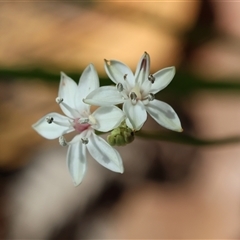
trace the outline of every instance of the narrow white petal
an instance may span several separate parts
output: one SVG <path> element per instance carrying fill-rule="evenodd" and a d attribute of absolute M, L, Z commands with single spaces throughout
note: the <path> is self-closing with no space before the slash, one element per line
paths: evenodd
<path fill-rule="evenodd" d="M 145 122 L 147 118 L 147 115 L 144 104 L 140 101 L 136 101 L 138 102 L 134 105 L 132 103 L 130 99 L 126 101 L 125 101 L 123 105 L 123 110 L 130 122 L 134 130 L 138 130 L 142 127 Z M 131 127 L 130 125 L 129 127 Z"/>
<path fill-rule="evenodd" d="M 180 121 L 176 113 L 172 108 L 171 106 L 164 102 L 158 100 L 154 100 L 149 103 L 149 104 L 145 106 L 147 111 L 151 116 L 154 120 L 164 127 L 168 129 L 180 132 L 182 131 L 182 129 Z"/>
<path fill-rule="evenodd" d="M 80 115 L 80 113 L 75 109 L 66 104 L 65 101 L 63 101 L 59 103 L 61 109 L 65 115 L 71 118 L 78 118 Z"/>
<path fill-rule="evenodd" d="M 45 138 L 50 139 L 55 139 L 66 133 L 70 132 L 74 130 L 69 121 L 71 120 L 67 117 L 57 113 L 52 112 L 52 113 L 47 114 L 34 124 L 32 125 L 33 129 L 39 133 L 39 134 Z M 54 121 L 53 122 L 49 124 L 46 120 L 47 117 L 52 117 Z M 57 123 L 61 123 L 60 125 Z"/>
<path fill-rule="evenodd" d="M 116 105 L 122 103 L 124 100 L 122 96 L 118 91 L 115 86 L 103 86 L 91 92 L 83 101 L 88 104 L 99 106 L 103 106 Z"/>
<path fill-rule="evenodd" d="M 72 80 L 72 79 L 62 72 L 61 73 L 61 78 L 59 87 L 58 96 L 59 98 L 63 99 L 63 102 L 71 109 L 76 109 L 75 102 L 75 95 L 77 90 L 77 86 L 76 82 Z M 71 111 L 62 104 L 59 104 L 64 114 L 70 117 L 74 116 L 73 115 L 72 111 Z"/>
<path fill-rule="evenodd" d="M 165 88 L 172 80 L 175 74 L 175 67 L 167 67 L 169 68 L 165 68 L 153 74 L 153 76 L 155 79 L 154 83 L 151 85 L 151 89 L 150 92 L 152 93 L 156 93 Z"/>
<path fill-rule="evenodd" d="M 126 120 L 126 124 L 130 129 L 134 129 L 131 123 L 127 117 L 126 119 L 125 122 Z"/>
<path fill-rule="evenodd" d="M 148 96 L 148 95 L 150 92 L 151 86 L 152 84 L 149 80 L 145 80 L 141 86 L 141 90 L 142 96 L 143 98 Z"/>
<path fill-rule="evenodd" d="M 75 101 L 76 109 L 77 109 L 81 112 L 86 108 L 86 104 L 83 101 L 83 100 L 89 93 L 98 88 L 99 88 L 99 79 L 96 71 L 93 65 L 91 64 L 87 66 L 83 72 L 80 78 L 75 97 Z"/>
<path fill-rule="evenodd" d="M 98 131 L 107 132 L 117 127 L 123 120 L 125 116 L 125 115 L 122 110 L 117 107 L 113 106 L 102 106 L 104 107 L 100 107 L 91 115 L 96 119 L 97 123 L 98 124 L 91 126 Z"/>
<path fill-rule="evenodd" d="M 125 81 L 127 81 L 133 88 L 134 84 L 134 76 L 130 68 L 121 62 L 120 61 L 112 60 L 105 60 L 105 65 L 104 63 L 105 70 L 110 79 L 115 83 L 120 83 L 124 84 Z"/>
<path fill-rule="evenodd" d="M 141 86 L 143 83 L 143 82 L 148 80 L 148 78 L 150 70 L 150 56 L 145 52 L 142 56 L 138 63 L 135 74 L 135 81 L 136 85 L 137 83 Z"/>
<path fill-rule="evenodd" d="M 112 171 L 116 172 L 123 173 L 123 165 L 122 160 L 120 154 L 103 139 L 95 134 L 93 134 L 89 137 L 89 141 L 87 145 L 88 150 L 92 157 L 100 164 L 106 168 Z"/>
<path fill-rule="evenodd" d="M 68 151 L 67 154 L 67 166 L 70 174 L 72 178 L 73 182 L 75 186 L 79 185 L 82 181 L 85 175 L 87 168 L 86 146 L 86 145 L 81 142 L 82 141 L 77 141 L 76 143 L 69 145 Z"/>

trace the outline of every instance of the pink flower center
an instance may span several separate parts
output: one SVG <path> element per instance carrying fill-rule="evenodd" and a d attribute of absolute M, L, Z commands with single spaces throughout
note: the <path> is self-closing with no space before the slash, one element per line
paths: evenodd
<path fill-rule="evenodd" d="M 87 129 L 91 126 L 89 123 L 84 123 L 82 124 L 78 122 L 79 118 L 75 119 L 74 118 L 74 123 L 73 127 L 74 127 L 76 131 L 80 133 Z"/>

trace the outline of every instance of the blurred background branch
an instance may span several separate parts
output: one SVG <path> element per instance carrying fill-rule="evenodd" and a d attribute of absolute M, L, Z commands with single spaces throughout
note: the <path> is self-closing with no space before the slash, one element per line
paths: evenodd
<path fill-rule="evenodd" d="M 234 79 L 220 79 L 216 82 L 208 81 L 208 79 L 202 77 L 192 73 L 180 70 L 176 74 L 174 78 L 168 87 L 163 91 L 173 97 L 188 97 L 189 94 L 193 94 L 197 91 L 216 91 L 227 92 L 231 91 L 232 93 L 240 91 L 240 84 L 237 77 Z M 52 73 L 48 71 L 41 69 L 0 69 L 0 73 L 1 79 L 9 81 L 13 81 L 18 79 L 31 80 L 40 79 L 47 82 L 53 82 L 58 84 L 60 80 L 60 73 Z M 69 76 L 77 82 L 82 72 L 81 71 L 77 72 L 67 72 L 68 76 Z M 113 84 L 111 80 L 106 78 L 101 77 L 100 80 L 100 85 L 102 86 L 109 85 Z"/>

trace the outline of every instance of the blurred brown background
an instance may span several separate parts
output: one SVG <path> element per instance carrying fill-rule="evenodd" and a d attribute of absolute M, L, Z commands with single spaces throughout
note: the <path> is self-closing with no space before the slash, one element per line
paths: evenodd
<path fill-rule="evenodd" d="M 101 78 L 106 78 L 103 67 L 103 59 L 117 59 L 128 65 L 134 72 L 138 61 L 145 50 L 151 55 L 151 72 L 173 65 L 177 68 L 176 78 L 172 81 L 181 81 L 177 73 L 192 73 L 210 83 L 239 81 L 240 75 L 239 61 L 240 57 L 240 2 L 209 1 L 158 1 L 152 2 L 132 1 L 128 2 L 116 1 L 50 1 L 0 2 L 0 128 L 1 132 L 0 147 L 1 192 L 0 197 L 0 239 L 133 239 L 192 238 L 240 238 L 240 148 L 239 144 L 210 147 L 204 147 L 138 139 L 128 146 L 119 148 L 125 167 L 125 173 L 120 175 L 108 171 L 89 158 L 89 169 L 83 182 L 77 189 L 73 186 L 65 163 L 66 149 L 59 146 L 58 141 L 49 141 L 40 137 L 30 126 L 46 113 L 59 110 L 55 100 L 58 89 L 58 80 L 34 74 L 33 70 L 39 69 L 55 76 L 61 72 L 79 74 L 90 63 L 94 64 Z M 240 135 L 240 99 L 238 91 L 199 91 L 183 96 L 176 96 L 166 89 L 158 97 L 172 105 L 180 117 L 185 133 L 204 138 L 222 138 L 234 135 Z M 163 129 L 149 120 L 144 129 L 155 131 Z M 182 79 L 187 78 L 187 74 Z"/>

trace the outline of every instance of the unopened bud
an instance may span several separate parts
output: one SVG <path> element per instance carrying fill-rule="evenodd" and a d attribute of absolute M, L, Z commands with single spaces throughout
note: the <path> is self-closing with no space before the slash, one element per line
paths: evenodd
<path fill-rule="evenodd" d="M 123 146 L 130 143 L 134 140 L 134 131 L 128 127 L 127 126 L 124 121 L 119 127 L 114 129 L 107 138 L 108 143 L 112 146 Z"/>

